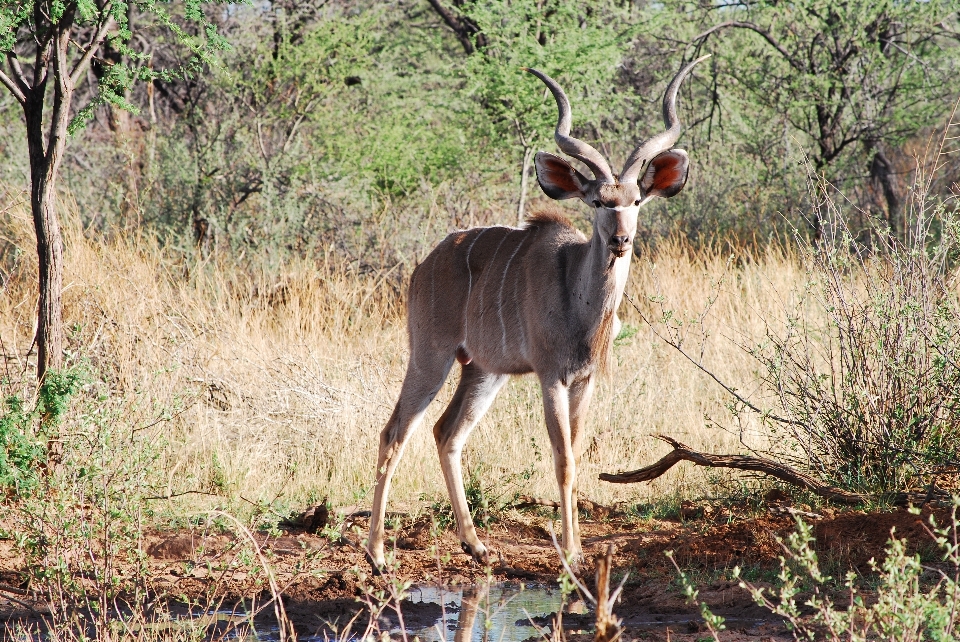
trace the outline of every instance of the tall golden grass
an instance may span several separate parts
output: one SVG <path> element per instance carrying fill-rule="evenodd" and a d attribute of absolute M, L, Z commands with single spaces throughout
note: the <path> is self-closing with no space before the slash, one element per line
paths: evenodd
<path fill-rule="evenodd" d="M 406 271 L 400 267 L 381 273 L 357 274 L 332 253 L 286 264 L 281 274 L 254 273 L 219 257 L 182 256 L 141 235 L 103 239 L 84 234 L 66 202 L 64 310 L 72 361 L 86 361 L 130 412 L 132 429 L 151 430 L 166 443 L 160 464 L 169 494 L 204 490 L 221 496 L 187 495 L 180 501 L 202 505 L 281 500 L 295 507 L 327 496 L 334 505 L 366 504 L 363 494 L 371 487 L 379 432 L 392 411 L 407 359 L 403 290 Z M 716 452 L 742 451 L 741 438 L 753 447 L 766 444 L 754 418 L 738 424 L 727 407 L 728 395 L 659 338 L 626 301 L 619 314 L 633 335 L 616 341 L 612 371 L 600 383 L 591 410 L 580 478 L 580 494 L 600 502 L 642 502 L 671 493 L 710 494 L 705 471 L 680 466 L 648 486 L 614 486 L 596 480 L 599 472 L 640 467 L 663 455 L 667 447 L 650 436 L 665 432 L 696 448 Z M 802 286 L 803 270 L 797 257 L 774 249 L 750 253 L 721 245 L 697 250 L 676 239 L 635 258 L 627 292 L 649 319 L 661 319 L 666 309 L 689 330 L 688 345 L 716 375 L 749 389 L 755 363 L 742 347 L 762 338 L 765 321 L 782 317 L 786 294 Z M 524 493 L 555 499 L 556 489 L 538 385 L 531 376 L 516 378 L 505 388 L 472 437 L 465 452 L 466 467 L 495 492 L 509 479 Z M 0 329 L 8 379 L 27 390 L 30 368 L 26 356 L 33 338 L 36 289 L 35 245 L 27 206 L 14 204 L 0 227 L 7 275 L 0 303 Z M 427 499 L 446 495 L 430 429 L 415 434 L 395 479 L 391 506 L 413 509 Z M 455 371 L 428 412 L 426 427 L 438 418 L 457 381 Z M 701 323 L 688 323 L 708 309 Z"/>

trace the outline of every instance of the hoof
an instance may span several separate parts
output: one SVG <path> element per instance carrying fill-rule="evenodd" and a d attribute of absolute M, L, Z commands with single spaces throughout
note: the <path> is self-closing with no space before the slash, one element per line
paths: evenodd
<path fill-rule="evenodd" d="M 493 556 L 489 550 L 481 543 L 476 549 L 468 543 L 461 541 L 461 547 L 464 553 L 472 557 L 475 562 L 485 566 L 490 564 Z"/>
<path fill-rule="evenodd" d="M 568 565 L 571 571 L 576 575 L 580 574 L 580 570 L 585 558 L 582 553 L 578 553 L 569 555 L 568 560 Z"/>
<path fill-rule="evenodd" d="M 369 551 L 365 551 L 365 558 L 371 568 L 372 575 L 376 576 L 380 576 L 383 574 L 385 567 L 385 562 L 377 562 L 374 558 Z"/>

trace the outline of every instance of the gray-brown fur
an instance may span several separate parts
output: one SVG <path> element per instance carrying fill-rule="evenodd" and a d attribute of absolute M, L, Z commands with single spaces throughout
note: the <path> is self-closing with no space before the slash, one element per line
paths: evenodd
<path fill-rule="evenodd" d="M 690 65 L 670 85 L 664 109 L 669 130 L 637 148 L 645 154 L 658 149 L 641 181 L 617 179 L 597 150 L 569 136 L 571 111 L 561 88 L 544 74 L 537 72 L 557 98 L 560 116 L 556 139 L 561 148 L 593 167 L 595 178 L 590 180 L 558 156 L 541 152 L 536 157 L 537 178 L 545 194 L 555 199 L 577 198 L 594 208 L 593 231 L 588 239 L 555 210 L 533 215 L 523 228 L 494 226 L 454 232 L 441 241 L 412 274 L 408 299 L 409 364 L 396 406 L 381 435 L 368 546 L 371 561 L 376 568 L 384 564 L 384 518 L 391 479 L 407 442 L 456 361 L 461 364 L 460 383 L 434 429 L 440 462 L 464 550 L 482 561 L 489 556 L 473 525 L 463 486 L 461 452 L 467 438 L 510 375 L 534 373 L 541 383 L 546 427 L 551 443 L 560 497 L 563 548 L 575 559 L 581 555 L 576 506 L 576 472 L 583 448 L 585 419 L 599 370 L 605 366 L 620 323 L 615 314 L 626 284 L 640 205 L 654 197 L 677 194 L 686 180 L 688 158 L 682 150 L 669 150 L 680 130 L 675 115 L 676 88 Z"/>
<path fill-rule="evenodd" d="M 566 379 L 592 370 L 594 364 L 605 357 L 610 341 L 609 332 L 613 311 L 613 288 L 585 291 L 576 283 L 581 274 L 571 267 L 580 266 L 589 249 L 589 241 L 565 219 L 551 213 L 532 217 L 524 228 L 492 227 L 456 232 L 445 238 L 414 272 L 410 284 L 408 328 L 413 359 L 426 352 L 454 355 L 460 346 L 478 367 L 495 374 L 523 374 L 531 372 L 549 372 Z M 599 279 L 604 269 L 598 267 Z"/>

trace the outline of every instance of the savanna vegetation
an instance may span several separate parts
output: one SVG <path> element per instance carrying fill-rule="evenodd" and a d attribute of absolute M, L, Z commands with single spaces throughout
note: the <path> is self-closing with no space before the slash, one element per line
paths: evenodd
<path fill-rule="evenodd" d="M 534 178 L 533 153 L 554 150 L 555 103 L 523 66 L 538 67 L 561 82 L 573 102 L 575 135 L 595 145 L 618 167 L 639 141 L 660 130 L 663 87 L 684 63 L 710 53 L 681 89 L 679 108 L 692 169 L 684 192 L 644 207 L 613 362 L 594 399 L 579 484 L 581 496 L 636 516 L 672 513 L 685 500 L 755 503 L 771 482 L 731 472 L 677 466 L 646 486 L 606 484 L 597 474 L 645 466 L 669 450 L 650 436 L 665 433 L 702 452 L 751 454 L 780 462 L 882 509 L 908 493 L 947 502 L 960 464 L 960 302 L 958 292 L 960 137 L 960 2 L 948 0 L 921 2 L 574 2 L 570 0 L 340 0 L 237 3 L 0 2 L 0 386 L 5 403 L 0 415 L 0 522 L 23 589 L 56 605 L 49 616 L 72 635 L 111 632 L 118 605 L 148 600 L 143 532 L 210 525 L 241 533 L 280 527 L 309 506 L 367 508 L 379 431 L 392 410 L 406 362 L 405 286 L 418 261 L 454 228 L 517 223 L 547 203 Z M 537 382 L 519 377 L 505 388 L 465 449 L 471 499 L 489 515 L 516 515 L 519 496 L 551 497 L 557 492 Z M 429 429 L 415 435 L 393 484 L 392 507 L 446 524 L 445 491 Z M 891 587 L 921 573 L 899 548 Z M 589 234 L 590 212 L 569 200 L 560 205 L 575 225 Z M 802 529 L 791 550 L 820 583 Z M 277 592 L 264 560 L 252 555 L 243 566 Z M 436 420 L 457 383 L 451 376 L 425 420 Z M 924 605 L 956 598 L 956 577 Z M 781 587 L 793 590 L 798 575 L 785 571 Z M 810 509 L 827 500 L 797 492 Z M 83 623 L 72 604 L 88 607 Z"/>

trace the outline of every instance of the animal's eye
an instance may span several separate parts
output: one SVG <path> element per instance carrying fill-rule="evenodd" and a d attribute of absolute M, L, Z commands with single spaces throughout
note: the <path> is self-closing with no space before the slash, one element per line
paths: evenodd
<path fill-rule="evenodd" d="M 635 206 L 639 206 L 641 202 L 640 198 L 639 200 L 638 198 L 634 203 Z"/>
<path fill-rule="evenodd" d="M 600 201 L 598 200 L 594 200 L 593 203 L 594 206 L 599 208 L 601 205 Z"/>

